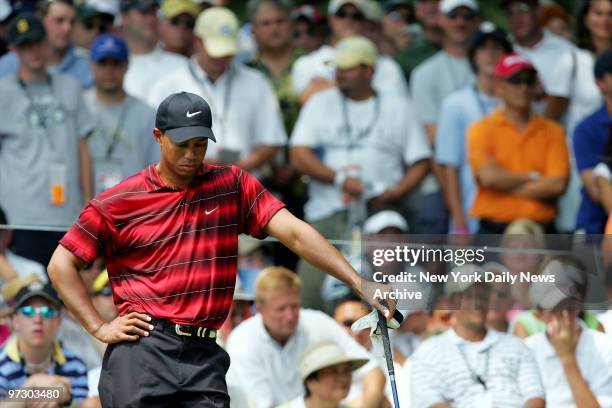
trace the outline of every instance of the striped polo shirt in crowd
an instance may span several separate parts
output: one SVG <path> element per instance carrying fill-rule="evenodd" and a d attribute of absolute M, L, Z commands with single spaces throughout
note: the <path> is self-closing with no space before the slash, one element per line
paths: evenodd
<path fill-rule="evenodd" d="M 243 233 L 262 239 L 266 236 L 264 229 L 269 221 L 284 205 L 262 186 L 256 178 L 234 166 L 202 165 L 192 183 L 186 189 L 174 189 L 164 185 L 154 165 L 148 167 L 94 198 L 81 213 L 78 220 L 59 243 L 87 263 L 92 263 L 99 255 L 105 258 L 113 293 L 114 301 L 121 315 L 133 312 L 144 313 L 180 324 L 202 326 L 218 329 L 225 319 L 231 306 L 236 278 L 238 234 Z"/>
<path fill-rule="evenodd" d="M 61 376 L 67 378 L 71 385 L 73 400 L 80 404 L 88 396 L 88 372 L 85 363 L 71 351 L 62 347 L 56 342 L 54 345 L 54 352 L 51 365 L 46 372 L 48 374 Z M 9 390 L 20 388 L 25 382 L 29 376 L 25 362 L 18 348 L 17 336 L 13 336 L 7 343 L 0 354 L 0 399 L 7 398 Z"/>
<path fill-rule="evenodd" d="M 444 333 L 430 338 L 423 342 L 410 358 L 407 365 L 410 371 L 412 408 L 427 408 L 437 403 L 446 403 L 458 408 L 465 407 L 478 407 L 485 406 L 499 408 L 522 407 L 529 399 L 544 398 L 544 391 L 535 360 L 530 350 L 521 339 L 489 329 L 484 339 L 479 342 L 470 342 L 463 339 L 451 328 Z M 477 380 L 476 376 L 480 377 L 486 387 Z"/>

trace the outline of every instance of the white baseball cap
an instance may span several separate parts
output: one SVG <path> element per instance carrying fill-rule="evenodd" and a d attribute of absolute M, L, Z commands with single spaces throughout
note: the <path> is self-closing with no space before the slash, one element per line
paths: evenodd
<path fill-rule="evenodd" d="M 397 212 L 389 210 L 383 210 L 371 216 L 364 222 L 363 229 L 363 234 L 376 234 L 386 228 L 394 227 L 405 233 L 410 229 L 404 217 Z"/>
<path fill-rule="evenodd" d="M 472 286 L 475 282 L 471 280 L 462 281 L 460 277 L 468 277 L 477 276 L 484 277 L 484 272 L 482 267 L 472 264 L 463 264 L 465 265 L 453 267 L 451 271 L 458 272 L 457 280 L 449 273 L 448 281 L 444 285 L 444 293 L 449 297 L 454 294 L 463 292 Z"/>
<path fill-rule="evenodd" d="M 196 22 L 194 32 L 203 42 L 207 53 L 214 58 L 219 58 L 234 55 L 238 52 L 238 44 L 237 37 L 239 26 L 239 22 L 235 15 L 230 9 L 223 7 L 211 7 L 200 14 Z"/>
<path fill-rule="evenodd" d="M 541 281 L 533 282 L 529 289 L 529 297 L 533 304 L 545 310 L 552 310 L 565 299 L 575 299 L 579 298 L 578 285 L 585 286 L 585 278 L 583 274 L 575 265 L 564 263 L 557 260 L 553 260 L 547 264 L 539 275 L 549 275 L 554 277 L 554 282 L 545 282 Z"/>
<path fill-rule="evenodd" d="M 361 13 L 366 14 L 365 0 L 330 0 L 328 8 L 328 14 L 334 14 L 342 7 L 347 4 L 351 4 L 355 6 Z"/>
<path fill-rule="evenodd" d="M 313 373 L 324 368 L 344 363 L 350 363 L 353 371 L 365 365 L 369 361 L 366 359 L 349 357 L 336 343 L 329 341 L 314 343 L 302 354 L 298 367 L 301 380 L 303 381 Z"/>
<path fill-rule="evenodd" d="M 444 14 L 447 14 L 453 10 L 459 7 L 466 7 L 474 11 L 478 11 L 479 9 L 477 2 L 474 0 L 442 0 L 439 4 L 439 11 Z"/>

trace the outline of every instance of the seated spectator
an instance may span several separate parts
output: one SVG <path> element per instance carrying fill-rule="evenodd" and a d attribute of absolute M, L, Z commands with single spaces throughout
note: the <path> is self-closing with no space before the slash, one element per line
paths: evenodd
<path fill-rule="evenodd" d="M 351 373 L 366 364 L 369 360 L 361 358 L 350 358 L 335 342 L 321 342 L 311 345 L 301 356 L 298 369 L 300 377 L 304 387 L 304 395 L 276 408 L 295 408 L 318 407 L 341 408 L 346 406 L 341 404 L 348 394 L 351 386 Z"/>
<path fill-rule="evenodd" d="M 545 332 L 547 327 L 546 315 L 545 311 L 547 306 L 539 291 L 538 287 L 532 284 L 529 288 L 529 295 L 533 308 L 518 315 L 513 323 L 513 334 L 518 337 L 525 338 L 536 334 Z M 573 275 L 562 276 L 564 283 L 568 278 L 570 281 L 566 283 L 574 290 L 579 298 L 584 299 L 587 289 L 587 276 L 582 266 L 574 266 Z M 582 324 L 586 327 L 594 330 L 603 331 L 603 327 L 599 322 L 596 315 L 592 312 L 588 310 L 579 310 L 578 315 Z M 557 258 L 553 257 L 547 259 L 537 271 L 541 275 L 554 274 L 558 272 L 560 262 Z"/>
<path fill-rule="evenodd" d="M 582 199 L 577 216 L 576 227 L 590 234 L 601 234 L 612 208 L 612 177 L 609 170 L 610 162 L 606 162 L 601 159 L 612 157 L 612 135 L 610 131 L 610 117 L 612 117 L 612 50 L 608 50 L 598 57 L 595 65 L 594 72 L 598 86 L 604 97 L 604 102 L 599 109 L 587 117 L 577 126 L 573 136 L 573 140 L 576 163 L 582 179 Z M 597 172 L 593 171 L 598 168 Z"/>
<path fill-rule="evenodd" d="M 574 275 L 587 276 L 582 267 L 569 260 L 554 260 L 548 273 L 556 275 L 555 284 L 540 282 L 533 283 L 531 289 L 534 299 L 539 299 L 539 304 L 542 309 L 542 318 L 546 325 L 546 331 L 533 335 L 525 340 L 527 346 L 531 348 L 544 385 L 547 405 L 553 407 L 603 407 L 612 406 L 612 343 L 606 335 L 586 327 L 580 321 L 578 317 L 582 309 L 583 292 L 570 277 Z"/>
<path fill-rule="evenodd" d="M 541 27 L 547 29 L 554 34 L 567 40 L 572 42 L 572 30 L 573 20 L 572 16 L 568 13 L 558 4 L 547 4 L 541 6 L 539 9 L 538 22 Z"/>
<path fill-rule="evenodd" d="M 50 72 L 69 75 L 75 79 L 86 89 L 92 86 L 93 79 L 86 56 L 72 44 L 72 38 L 76 16 L 75 6 L 72 0 L 56 0 L 40 2 L 41 8 L 40 12 L 46 33 L 47 41 L 44 45 L 46 52 L 45 62 Z M 20 64 L 20 56 L 12 48 L 12 52 L 5 55 L 0 59 L 0 77 L 11 74 L 16 74 Z"/>
<path fill-rule="evenodd" d="M 119 13 L 118 2 L 114 1 L 98 0 L 86 0 L 77 5 L 76 10 L 76 19 L 74 27 L 73 40 L 76 46 L 81 48 L 85 52 L 89 51 L 95 38 L 103 34 L 109 33 L 113 32 L 115 16 Z"/>
<path fill-rule="evenodd" d="M 85 93 L 84 98 L 89 109 L 94 115 L 96 123 L 95 130 L 87 139 L 93 162 L 95 194 L 97 194 L 113 186 L 151 164 L 159 161 L 160 150 L 150 130 L 154 127 L 154 111 L 146 103 L 127 94 L 123 85 L 125 75 L 128 68 L 128 49 L 123 39 L 115 35 L 106 34 L 95 39 L 91 53 L 91 65 L 95 78 L 95 88 Z"/>
<path fill-rule="evenodd" d="M 12 279 L 19 277 L 25 277 L 34 274 L 42 281 L 45 282 L 48 280 L 45 267 L 39 263 L 21 256 L 15 254 L 8 249 L 12 238 L 12 230 L 6 227 L 0 229 L 0 286 Z M 5 212 L 0 206 L 0 225 L 9 225 Z"/>
<path fill-rule="evenodd" d="M 166 0 L 161 3 L 159 22 L 160 24 L 160 41 L 162 49 L 167 52 L 184 56 L 188 58 L 193 54 L 193 30 L 195 26 L 195 22 L 200 12 L 200 6 L 195 2 L 191 0 Z"/>
<path fill-rule="evenodd" d="M 556 200 L 564 193 L 569 174 L 569 157 L 563 129 L 555 123 L 533 112 L 532 105 L 536 92 L 537 74 L 535 68 L 527 58 L 516 54 L 509 54 L 500 60 L 495 72 L 498 94 L 504 105 L 490 115 L 472 125 L 468 130 L 467 155 L 477 182 L 477 194 L 469 215 L 480 219 L 479 234 L 501 234 L 512 221 L 523 218 L 529 219 L 542 225 L 548 233 L 555 232 L 554 220 L 557 212 Z"/>
<path fill-rule="evenodd" d="M 88 390 L 86 366 L 79 357 L 59 343 L 56 335 L 61 322 L 61 302 L 53 288 L 40 282 L 34 282 L 20 290 L 15 299 L 13 321 L 15 336 L 5 346 L 0 354 L 0 399 L 6 399 L 10 389 L 49 387 L 61 389 L 59 398 L 54 401 L 59 406 L 69 405 L 73 401 L 78 405 L 86 398 Z"/>
<path fill-rule="evenodd" d="M 458 279 L 446 284 L 444 290 L 450 297 L 455 314 L 452 328 L 444 333 L 425 340 L 418 348 L 409 361 L 413 408 L 436 407 L 545 407 L 544 392 L 534 357 L 522 341 L 511 336 L 486 328 L 486 315 L 488 292 L 485 284 L 463 282 Z M 473 265 L 466 265 L 454 269 L 462 275 L 467 276 L 478 274 L 482 276 L 482 271 Z"/>
<path fill-rule="evenodd" d="M 336 322 L 343 327 L 346 332 L 353 337 L 353 339 L 370 352 L 378 359 L 380 366 L 384 368 L 386 380 L 385 394 L 389 402 L 393 402 L 393 397 L 390 380 L 386 368 L 386 362 L 383 350 L 374 350 L 368 329 L 354 331 L 350 328 L 355 322 L 370 313 L 365 304 L 358 298 L 352 295 L 348 295 L 343 299 L 337 302 L 333 312 L 333 317 Z M 397 369 L 395 378 L 398 390 L 398 396 L 401 406 L 409 405 L 409 383 L 403 371 Z M 352 401 L 354 396 L 358 396 L 363 386 L 361 373 L 357 371 L 353 376 L 353 384 L 346 401 Z M 399 369 L 402 365 L 394 359 L 394 365 Z M 396 334 L 395 330 L 389 333 Z M 393 339 L 391 344 L 396 345 Z"/>
<path fill-rule="evenodd" d="M 296 274 L 282 267 L 273 267 L 264 269 L 258 279 L 256 286 L 256 306 L 258 314 L 244 322 L 233 330 L 227 343 L 227 349 L 232 361 L 227 377 L 229 385 L 240 384 L 244 390 L 248 390 L 257 407 L 266 407 L 275 406 L 303 395 L 304 389 L 297 369 L 300 356 L 311 343 L 321 341 L 333 341 L 349 355 L 369 360 L 368 364 L 363 367 L 363 390 L 359 407 L 379 407 L 384 398 L 385 376 L 373 357 L 338 325 L 333 319 L 321 312 L 300 308 L 300 293 L 301 283 Z"/>

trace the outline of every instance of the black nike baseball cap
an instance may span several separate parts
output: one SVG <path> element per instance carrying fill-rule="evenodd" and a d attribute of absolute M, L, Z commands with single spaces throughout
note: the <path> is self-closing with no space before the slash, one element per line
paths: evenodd
<path fill-rule="evenodd" d="M 204 137 L 216 142 L 216 139 L 212 130 L 212 116 L 209 104 L 202 98 L 196 94 L 185 92 L 171 94 L 163 100 L 157 109 L 155 127 L 163 131 L 176 143 L 181 143 L 191 139 Z"/>

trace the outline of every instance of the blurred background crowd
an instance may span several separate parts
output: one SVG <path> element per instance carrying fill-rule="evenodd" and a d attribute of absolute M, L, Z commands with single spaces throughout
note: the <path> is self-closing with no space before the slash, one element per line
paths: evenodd
<path fill-rule="evenodd" d="M 233 164 L 251 172 L 292 211 L 333 241 L 359 271 L 368 255 L 361 252 L 361 240 L 406 234 L 449 236 L 454 244 L 469 245 L 487 234 L 498 234 L 499 257 L 487 264 L 461 266 L 462 274 L 544 272 L 559 276 L 559 285 L 438 285 L 428 305 L 405 311 L 406 319 L 392 337 L 402 407 L 575 407 L 612 407 L 612 312 L 608 308 L 612 284 L 606 256 L 612 246 L 601 234 L 612 233 L 612 87 L 612 1 L 477 0 L 335 0 L 316 2 L 281 0 L 0 0 L 0 270 L 3 322 L 0 326 L 0 397 L 7 397 L 8 390 L 25 386 L 60 386 L 69 389 L 55 405 L 100 406 L 96 388 L 105 347 L 80 327 L 47 282 L 46 266 L 58 242 L 90 198 L 160 159 L 152 133 L 157 105 L 172 92 L 198 93 L 210 103 L 217 142 L 209 144 L 206 163 Z M 367 331 L 351 332 L 350 326 L 369 311 L 342 286 L 277 244 L 240 237 L 238 279 L 232 311 L 218 338 L 233 359 L 228 376 L 233 407 L 382 407 L 392 401 L 383 363 Z M 97 308 L 109 321 L 117 314 L 102 259 L 82 274 Z M 583 244 L 596 255 L 589 261 L 547 253 L 549 235 L 566 234 L 561 247 L 570 251 Z M 592 292 L 607 301 L 588 307 Z M 430 265 L 435 273 L 446 274 L 448 267 Z"/>

